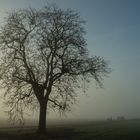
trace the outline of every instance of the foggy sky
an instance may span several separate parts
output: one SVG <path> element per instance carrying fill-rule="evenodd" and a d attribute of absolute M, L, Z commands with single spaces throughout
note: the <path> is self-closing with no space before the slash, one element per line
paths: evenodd
<path fill-rule="evenodd" d="M 102 56 L 109 61 L 112 71 L 109 77 L 104 80 L 104 88 L 102 89 L 97 88 L 93 81 L 86 92 L 87 93 L 80 93 L 79 97 L 79 101 L 76 106 L 73 106 L 74 110 L 72 113 L 67 115 L 68 118 L 81 118 L 83 119 L 88 118 L 92 119 L 113 117 L 120 116 L 124 116 L 128 118 L 140 118 L 140 111 L 139 107 L 140 103 L 140 43 L 140 15 L 139 17 L 140 9 L 140 0 L 47 0 L 50 2 L 56 2 L 59 7 L 66 8 L 71 8 L 80 14 L 83 19 L 87 22 L 85 26 L 87 33 L 86 37 L 89 51 L 90 49 L 90 55 L 98 55 Z M 46 2 L 45 0 L 0 0 L 0 19 L 1 25 L 3 22 L 3 17 L 6 16 L 6 12 L 15 9 L 25 8 L 28 7 L 39 8 L 43 7 Z M 4 118 L 3 107 L 4 106 L 0 106 L 1 109 L 0 114 L 0 118 Z M 51 118 L 55 118 L 55 114 L 50 112 L 49 117 Z"/>

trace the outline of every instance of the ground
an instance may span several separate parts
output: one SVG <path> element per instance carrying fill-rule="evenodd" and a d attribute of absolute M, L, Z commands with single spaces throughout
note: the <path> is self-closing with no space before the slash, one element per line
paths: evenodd
<path fill-rule="evenodd" d="M 36 127 L 31 127 L 17 128 L 19 127 L 13 128 L 0 128 L 0 140 L 136 140 L 140 139 L 140 120 L 126 120 L 122 121 L 109 121 L 111 122 L 105 121 L 100 121 L 94 122 L 96 121 L 91 121 L 85 122 L 87 121 L 81 122 L 77 122 L 79 121 L 72 122 L 65 124 L 53 125 L 48 126 L 47 133 L 46 135 L 40 135 L 35 133 L 36 131 Z"/>

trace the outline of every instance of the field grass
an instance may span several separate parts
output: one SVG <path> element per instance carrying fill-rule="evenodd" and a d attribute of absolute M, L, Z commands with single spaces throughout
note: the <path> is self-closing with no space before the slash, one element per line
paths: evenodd
<path fill-rule="evenodd" d="M 94 122 L 96 121 L 81 122 L 77 122 L 77 121 L 59 125 L 49 125 L 47 130 L 47 134 L 45 135 L 40 135 L 35 133 L 36 131 L 36 127 L 15 128 L 0 128 L 0 140 L 139 140 L 140 138 L 140 120 L 126 120 L 122 121 L 111 121 L 113 122 L 102 121 Z"/>

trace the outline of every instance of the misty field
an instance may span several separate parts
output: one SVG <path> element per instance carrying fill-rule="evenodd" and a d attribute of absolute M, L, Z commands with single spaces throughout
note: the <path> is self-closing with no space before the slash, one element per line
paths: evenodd
<path fill-rule="evenodd" d="M 40 135 L 35 133 L 36 131 L 36 127 L 12 128 L 0 128 L 0 140 L 131 140 L 140 139 L 140 120 L 125 120 L 123 121 L 114 121 L 110 122 L 104 121 L 96 121 L 98 122 L 92 121 L 87 121 L 89 122 L 81 121 L 75 121 L 67 123 L 49 125 L 47 131 L 47 135 Z"/>

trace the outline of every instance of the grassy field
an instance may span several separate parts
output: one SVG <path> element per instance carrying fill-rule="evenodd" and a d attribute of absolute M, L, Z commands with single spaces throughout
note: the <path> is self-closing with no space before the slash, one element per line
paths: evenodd
<path fill-rule="evenodd" d="M 77 121 L 59 125 L 49 125 L 47 130 L 47 134 L 45 135 L 39 135 L 34 132 L 36 132 L 36 128 L 35 127 L 17 128 L 0 128 L 0 140 L 136 140 L 140 139 L 140 120 L 126 120 L 124 121 L 114 121 L 110 122 L 104 121 L 104 122 L 99 121 L 97 122 L 93 121 L 83 122 L 77 122 Z"/>

